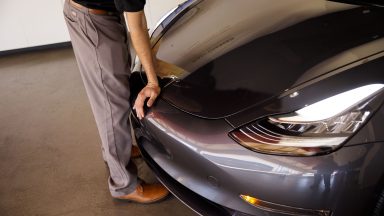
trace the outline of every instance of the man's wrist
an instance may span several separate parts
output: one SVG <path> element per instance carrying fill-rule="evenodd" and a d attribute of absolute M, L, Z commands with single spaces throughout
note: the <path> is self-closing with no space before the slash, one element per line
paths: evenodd
<path fill-rule="evenodd" d="M 150 81 L 146 84 L 149 86 L 154 87 L 159 87 L 159 85 L 158 81 Z"/>
<path fill-rule="evenodd" d="M 155 74 L 157 73 L 154 72 L 152 73 L 147 73 L 148 82 L 146 83 L 149 85 L 155 85 L 153 86 L 157 85 L 158 87 L 159 83 L 157 77 Z"/>

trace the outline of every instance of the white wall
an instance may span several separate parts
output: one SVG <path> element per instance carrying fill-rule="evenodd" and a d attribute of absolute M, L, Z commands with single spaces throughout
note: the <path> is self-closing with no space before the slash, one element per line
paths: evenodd
<path fill-rule="evenodd" d="M 63 0 L 0 0 L 0 51 L 31 47 L 36 46 L 65 42 L 70 41 L 69 36 L 67 31 L 62 13 Z M 152 28 L 163 15 L 170 10 L 185 0 L 147 0 L 147 4 L 145 9 L 148 22 L 148 27 Z"/>
<path fill-rule="evenodd" d="M 163 16 L 172 9 L 176 7 L 179 3 L 180 4 L 186 0 L 147 0 L 147 4 L 145 10 L 145 11 L 147 18 L 147 23 L 149 28 L 152 29 Z"/>
<path fill-rule="evenodd" d="M 19 1 L 9 0 L 1 0 L 0 7 L 0 51 L 14 49 L 36 46 L 61 42 L 68 41 L 69 39 L 68 33 L 62 15 L 62 0 L 23 0 Z"/>

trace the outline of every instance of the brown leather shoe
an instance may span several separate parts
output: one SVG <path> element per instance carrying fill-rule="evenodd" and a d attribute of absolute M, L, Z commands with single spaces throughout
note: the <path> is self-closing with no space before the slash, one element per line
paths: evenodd
<path fill-rule="evenodd" d="M 144 204 L 154 203 L 163 199 L 169 194 L 168 190 L 162 185 L 160 183 L 150 184 L 140 183 L 137 187 L 135 191 L 127 195 L 122 196 L 118 197 L 114 197 L 117 199 L 131 201 Z"/>
<path fill-rule="evenodd" d="M 131 152 L 131 158 L 137 158 L 141 156 L 141 153 L 138 147 L 134 145 L 132 145 Z"/>

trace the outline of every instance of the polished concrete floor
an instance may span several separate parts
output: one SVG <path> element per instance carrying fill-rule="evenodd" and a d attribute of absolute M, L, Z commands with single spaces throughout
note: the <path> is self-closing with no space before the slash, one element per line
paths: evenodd
<path fill-rule="evenodd" d="M 151 215 L 161 216 L 165 215 L 190 216 L 197 215 L 172 196 L 159 203 L 148 205 L 143 205 L 118 201 L 111 198 L 107 186 L 107 174 L 100 150 L 100 142 L 90 108 L 75 61 L 73 52 L 71 48 L 58 49 L 34 52 L 0 57 L 0 216 L 17 216 L 21 215 L 32 216 L 38 215 L 67 216 L 108 215 L 125 216 L 138 215 L 142 216 Z M 141 177 L 148 181 L 157 181 L 141 159 L 135 161 L 138 165 Z"/>

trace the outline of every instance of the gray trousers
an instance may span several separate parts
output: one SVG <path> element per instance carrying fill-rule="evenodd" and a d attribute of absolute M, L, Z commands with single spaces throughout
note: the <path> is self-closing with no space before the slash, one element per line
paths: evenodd
<path fill-rule="evenodd" d="M 111 194 L 116 197 L 128 194 L 135 190 L 137 183 L 137 177 L 136 168 L 130 158 L 132 143 L 130 130 L 130 126 L 128 122 L 130 106 L 129 101 L 130 92 L 129 88 L 130 64 L 129 50 L 127 44 L 127 34 L 121 18 L 118 14 L 100 15 L 96 15 L 89 13 L 87 9 L 79 9 L 73 6 L 66 0 L 64 8 L 64 15 L 70 35 L 75 55 L 94 116 L 101 139 L 103 156 L 109 168 L 110 176 L 108 181 Z"/>

